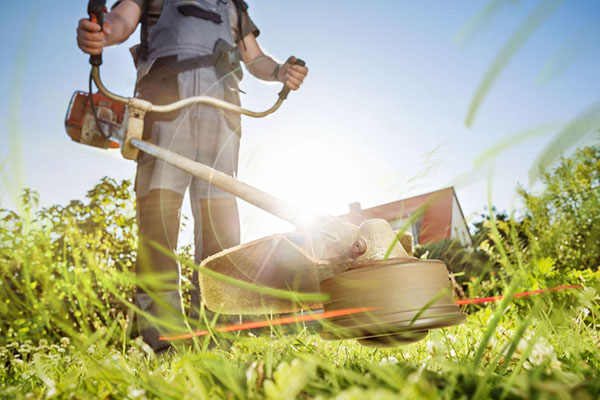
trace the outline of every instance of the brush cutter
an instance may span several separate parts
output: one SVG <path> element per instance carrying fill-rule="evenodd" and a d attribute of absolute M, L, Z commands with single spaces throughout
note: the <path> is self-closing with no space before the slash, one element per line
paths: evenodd
<path fill-rule="evenodd" d="M 463 323 L 466 317 L 454 303 L 452 289 L 446 265 L 438 260 L 422 261 L 412 257 L 411 237 L 394 232 L 387 221 L 380 219 L 368 220 L 358 226 L 336 217 L 318 215 L 297 208 L 276 197 L 237 180 L 226 174 L 145 141 L 141 140 L 145 113 L 150 112 L 168 112 L 197 104 L 204 104 L 253 117 L 264 117 L 278 109 L 289 93 L 289 88 L 284 87 L 276 103 L 266 111 L 256 112 L 210 97 L 198 96 L 159 106 L 135 97 L 123 97 L 107 91 L 100 78 L 99 68 L 102 59 L 93 55 L 91 77 L 99 90 L 99 94 L 76 92 L 70 105 L 66 120 L 67 134 L 77 142 L 104 148 L 120 147 L 124 158 L 136 159 L 139 150 L 164 161 L 296 226 L 298 230 L 293 233 L 273 235 L 227 249 L 204 260 L 199 266 L 236 279 L 225 281 L 201 272 L 200 284 L 204 303 L 210 310 L 225 314 L 253 314 L 286 313 L 322 309 L 326 311 L 360 309 L 365 312 L 348 314 L 327 320 L 321 334 L 324 339 L 357 339 L 362 344 L 372 346 L 390 346 L 418 341 L 427 335 L 428 330 Z M 282 289 L 299 295 L 296 300 L 257 292 L 238 282 L 245 282 L 269 288 Z M 314 293 L 314 301 L 299 301 Z"/>

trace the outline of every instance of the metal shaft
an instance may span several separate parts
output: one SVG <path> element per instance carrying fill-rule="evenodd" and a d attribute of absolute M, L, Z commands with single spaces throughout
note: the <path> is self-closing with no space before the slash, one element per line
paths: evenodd
<path fill-rule="evenodd" d="M 148 154 L 164 161 L 229 193 L 290 223 L 298 227 L 307 227 L 311 225 L 322 221 L 322 217 L 317 214 L 305 211 L 291 205 L 285 201 L 242 182 L 224 173 L 200 163 L 191 160 L 178 154 L 162 148 L 148 142 L 131 138 L 131 145 Z"/>

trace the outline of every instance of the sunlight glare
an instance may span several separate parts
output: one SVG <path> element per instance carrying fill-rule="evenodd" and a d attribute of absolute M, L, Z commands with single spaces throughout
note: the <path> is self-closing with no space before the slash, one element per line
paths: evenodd
<path fill-rule="evenodd" d="M 250 153 L 252 157 L 241 157 L 240 180 L 278 197 L 299 208 L 322 215 L 338 215 L 346 213 L 349 202 L 355 201 L 357 194 L 357 186 L 367 178 L 363 167 L 364 155 L 360 163 L 356 161 L 358 157 L 357 149 L 330 148 L 317 141 L 303 141 L 299 139 L 291 143 L 286 142 L 281 139 L 271 140 L 268 146 L 257 145 Z M 263 235 L 284 231 L 290 231 L 290 225 L 280 222 L 275 218 L 267 218 L 249 218 L 253 225 L 261 224 L 259 228 Z M 240 205 L 243 213 L 266 213 Z M 254 232 L 257 227 L 253 226 L 249 228 Z"/>

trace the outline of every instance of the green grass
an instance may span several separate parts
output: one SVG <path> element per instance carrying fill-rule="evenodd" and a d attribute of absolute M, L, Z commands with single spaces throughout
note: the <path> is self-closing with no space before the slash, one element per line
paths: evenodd
<path fill-rule="evenodd" d="M 463 308 L 468 317 L 464 325 L 431 331 L 425 340 L 406 346 L 383 349 L 364 348 L 353 341 L 323 341 L 318 334 L 318 325 L 279 326 L 256 333 L 212 333 L 218 345 L 210 346 L 211 336 L 178 343 L 174 352 L 157 356 L 139 339 L 133 320 L 137 227 L 135 223 L 131 184 L 104 178 L 83 200 L 39 210 L 36 192 L 24 191 L 20 214 L 0 209 L 0 398 L 58 398 L 275 399 L 516 398 L 598 398 L 600 391 L 600 276 L 596 227 L 599 221 L 600 148 L 583 148 L 543 177 L 548 190 L 541 195 L 522 192 L 527 208 L 522 220 L 492 214 L 476 225 L 475 250 L 466 250 L 447 245 L 431 249 L 436 256 L 462 266 L 458 276 L 469 297 L 508 294 L 501 302 Z M 509 295 L 520 291 L 578 283 L 582 288 L 513 300 Z M 184 247 L 177 256 L 187 278 L 192 271 L 190 247 Z M 184 280 L 184 301 L 189 304 L 190 280 Z M 214 320 L 198 326 L 203 329 L 213 329 Z"/>
<path fill-rule="evenodd" d="M 127 340 L 120 345 L 107 344 L 110 328 L 102 327 L 90 337 L 66 337 L 51 345 L 46 339 L 11 342 L 0 349 L 0 362 L 5 366 L 0 373 L 0 392 L 6 398 L 46 398 L 50 397 L 101 398 L 114 397 L 175 399 L 188 398 L 261 398 L 280 399 L 295 398 L 384 399 L 391 398 L 531 398 L 594 398 L 600 394 L 600 336 L 588 326 L 596 322 L 579 309 L 570 312 L 546 313 L 553 296 L 548 296 L 531 306 L 536 310 L 522 319 L 519 312 L 509 309 L 494 328 L 489 341 L 481 342 L 495 313 L 491 306 L 470 314 L 465 325 L 431 332 L 427 339 L 412 345 L 388 349 L 374 349 L 361 346 L 352 341 L 324 341 L 317 335 L 306 330 L 284 334 L 279 331 L 266 332 L 258 337 L 250 337 L 246 332 L 233 337 L 231 348 L 220 347 L 204 352 L 181 347 L 176 353 L 156 356 L 139 339 Z"/>
<path fill-rule="evenodd" d="M 210 337 L 179 343 L 175 352 L 157 356 L 139 339 L 132 321 L 132 305 L 136 228 L 132 217 L 130 185 L 105 179 L 88 194 L 88 200 L 36 211 L 38 197 L 32 192 L 25 192 L 22 209 L 30 211 L 26 218 L 3 210 L 0 227 L 0 387 L 0 398 L 152 398 L 165 399 L 198 398 L 251 399 L 336 398 L 340 399 L 435 398 L 597 398 L 600 394 L 600 349 L 598 273 L 588 269 L 557 272 L 548 258 L 535 259 L 517 243 L 515 231 L 519 225 L 492 219 L 481 225 L 488 227 L 486 251 L 497 255 L 498 275 L 474 277 L 465 284 L 470 295 L 520 291 L 555 282 L 583 284 L 583 289 L 566 291 L 466 308 L 468 315 L 464 325 L 432 331 L 424 341 L 405 346 L 385 349 L 364 348 L 353 341 L 323 341 L 316 332 L 318 325 L 277 327 L 258 333 L 221 334 L 217 346 L 208 348 Z M 180 257 L 190 257 L 185 248 Z M 514 258 L 515 247 L 521 254 Z"/>

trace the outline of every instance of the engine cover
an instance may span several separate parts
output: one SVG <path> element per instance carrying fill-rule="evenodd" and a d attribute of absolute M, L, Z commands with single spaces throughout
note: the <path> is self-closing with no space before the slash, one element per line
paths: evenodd
<path fill-rule="evenodd" d="M 121 135 L 117 134 L 122 131 L 123 121 L 126 114 L 126 106 L 120 103 L 113 102 L 101 94 L 97 93 L 92 95 L 92 99 L 96 113 L 97 120 L 101 127 L 98 127 L 90 105 L 90 94 L 82 91 L 76 91 L 71 98 L 65 119 L 65 128 L 67 133 L 72 140 L 76 142 L 104 149 L 111 148 L 119 148 L 119 142 L 110 139 L 116 139 Z"/>

